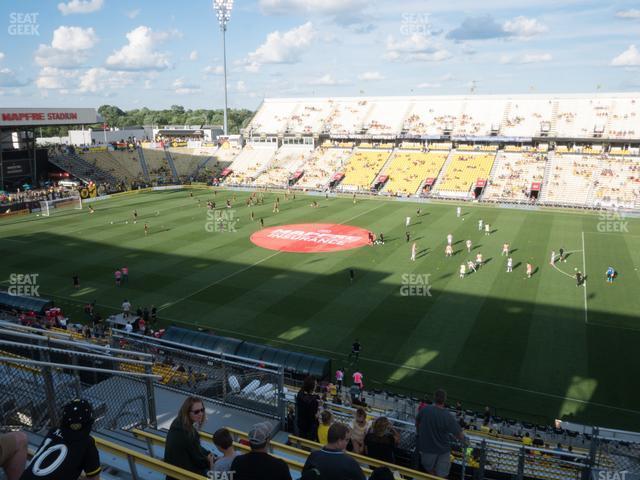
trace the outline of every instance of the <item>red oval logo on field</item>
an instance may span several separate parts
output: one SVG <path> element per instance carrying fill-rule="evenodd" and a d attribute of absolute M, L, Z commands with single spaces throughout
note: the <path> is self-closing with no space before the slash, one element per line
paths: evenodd
<path fill-rule="evenodd" d="M 266 228 L 254 233 L 250 238 L 254 244 L 267 249 L 287 252 L 306 253 L 333 252 L 361 247 L 369 243 L 369 231 L 358 227 L 336 224 L 293 224 Z"/>

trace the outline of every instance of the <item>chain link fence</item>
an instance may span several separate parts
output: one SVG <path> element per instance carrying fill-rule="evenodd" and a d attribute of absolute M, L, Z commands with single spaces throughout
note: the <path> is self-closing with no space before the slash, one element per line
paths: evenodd
<path fill-rule="evenodd" d="M 51 338 L 41 335 L 0 328 L 0 406 L 1 424 L 4 429 L 24 429 L 32 431 L 40 431 L 58 424 L 60 413 L 64 405 L 74 398 L 87 399 L 94 407 L 95 428 L 124 428 L 134 425 L 156 425 L 155 403 L 150 376 L 144 373 L 129 373 L 118 370 L 118 365 L 124 362 L 150 368 L 152 363 L 123 357 L 115 358 L 110 349 L 86 343 Z"/>
<path fill-rule="evenodd" d="M 133 334 L 117 333 L 112 334 L 112 345 L 121 349 L 140 351 L 152 355 L 153 363 L 152 372 L 160 377 L 157 381 L 157 385 L 183 393 L 209 399 L 249 411 L 268 415 L 283 421 L 285 414 L 283 371 L 281 366 L 257 362 L 228 355 L 214 353 L 200 348 Z M 124 364 L 120 367 L 132 371 L 142 371 L 140 367 Z"/>
<path fill-rule="evenodd" d="M 593 458 L 592 480 L 640 480 L 640 444 L 628 441 L 611 439 L 601 436 L 597 426 L 593 431 L 592 443 L 591 447 Z"/>

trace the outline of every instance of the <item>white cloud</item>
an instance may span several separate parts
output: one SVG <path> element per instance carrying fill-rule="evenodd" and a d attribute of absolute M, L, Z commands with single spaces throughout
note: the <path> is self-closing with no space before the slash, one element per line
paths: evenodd
<path fill-rule="evenodd" d="M 551 61 L 553 58 L 551 54 L 547 53 L 525 53 L 521 55 L 502 55 L 499 60 L 500 64 L 524 64 L 541 63 Z"/>
<path fill-rule="evenodd" d="M 78 70 L 65 70 L 58 68 L 46 66 L 41 70 L 37 79 L 36 80 L 36 86 L 40 89 L 44 90 L 57 89 L 57 90 L 64 89 L 70 89 L 75 83 L 80 73 Z"/>
<path fill-rule="evenodd" d="M 223 75 L 224 73 L 224 68 L 221 64 L 217 66 L 209 66 L 204 69 L 204 73 L 214 75 Z"/>
<path fill-rule="evenodd" d="M 79 92 L 100 93 L 105 94 L 114 89 L 118 89 L 130 85 L 134 82 L 136 74 L 131 72 L 116 72 L 108 70 L 104 68 L 91 68 L 80 77 L 79 88 Z"/>
<path fill-rule="evenodd" d="M 196 50 L 194 50 L 190 52 L 189 56 L 189 60 L 194 61 L 196 61 L 198 58 L 198 51 Z"/>
<path fill-rule="evenodd" d="M 371 3 L 367 0 L 325 0 L 321 1 L 313 0 L 259 0 L 259 6 L 263 13 L 268 14 L 284 14 L 288 15 L 295 14 L 332 15 L 340 13 L 351 13 L 355 11 L 360 11 Z"/>
<path fill-rule="evenodd" d="M 240 80 L 236 82 L 235 87 L 235 91 L 241 93 L 246 92 L 247 89 L 244 81 Z"/>
<path fill-rule="evenodd" d="M 4 59 L 5 55 L 3 52 L 0 52 L 0 61 L 2 61 Z"/>
<path fill-rule="evenodd" d="M 521 16 L 508 20 L 501 24 L 496 21 L 491 15 L 487 14 L 479 16 L 465 18 L 459 26 L 447 33 L 447 37 L 457 42 L 480 40 L 486 40 L 500 38 L 514 38 L 527 39 L 548 31 L 547 27 L 541 24 L 538 20 Z"/>
<path fill-rule="evenodd" d="M 132 10 L 126 12 L 125 14 L 128 18 L 133 19 L 134 19 L 140 14 L 141 10 L 140 8 Z"/>
<path fill-rule="evenodd" d="M 528 38 L 547 32 L 548 28 L 544 25 L 543 25 L 535 19 L 522 16 L 519 16 L 507 21 L 503 23 L 503 31 L 512 36 L 522 38 Z"/>
<path fill-rule="evenodd" d="M 377 71 L 371 71 L 369 72 L 365 72 L 359 75 L 358 79 L 362 81 L 373 81 L 384 80 L 385 77 Z"/>
<path fill-rule="evenodd" d="M 189 95 L 196 94 L 201 92 L 200 86 L 186 83 L 183 78 L 178 78 L 173 82 L 172 87 L 177 95 Z"/>
<path fill-rule="evenodd" d="M 429 89 L 442 87 L 440 83 L 433 83 L 425 82 L 417 85 L 416 88 L 421 89 Z"/>
<path fill-rule="evenodd" d="M 40 44 L 35 53 L 35 60 L 37 64 L 43 67 L 52 67 L 63 68 L 74 67 L 82 64 L 89 59 L 89 51 L 97 43 L 98 39 L 93 28 L 88 28 L 60 26 L 53 33 L 53 37 L 51 45 Z"/>
<path fill-rule="evenodd" d="M 451 58 L 451 54 L 446 50 L 442 48 L 435 42 L 433 37 L 416 33 L 399 42 L 391 35 L 387 37 L 386 52 L 382 57 L 391 61 L 421 61 L 438 62 Z"/>
<path fill-rule="evenodd" d="M 614 58 L 611 63 L 612 66 L 640 66 L 640 52 L 637 48 L 635 44 L 631 44 L 629 48 Z"/>
<path fill-rule="evenodd" d="M 629 10 L 616 12 L 616 16 L 620 18 L 631 19 L 640 19 L 640 10 L 638 9 L 631 9 Z"/>
<path fill-rule="evenodd" d="M 17 74 L 12 70 L 8 68 L 0 68 L 0 87 L 4 88 L 9 87 L 17 87 L 25 85 L 29 83 L 29 81 L 25 79 L 18 78 Z"/>
<path fill-rule="evenodd" d="M 128 44 L 120 49 L 115 51 L 107 58 L 106 63 L 108 67 L 112 69 L 129 70 L 133 71 L 140 70 L 164 70 L 171 67 L 167 53 L 159 52 L 155 50 L 156 45 L 174 33 L 153 32 L 151 28 L 144 26 L 140 26 L 126 34 Z"/>
<path fill-rule="evenodd" d="M 93 47 L 96 43 L 98 39 L 93 28 L 84 29 L 80 27 L 74 27 L 60 26 L 54 31 L 51 46 L 56 49 L 62 51 L 72 51 L 87 50 Z"/>
<path fill-rule="evenodd" d="M 309 47 L 316 36 L 316 32 L 311 22 L 308 22 L 304 24 L 283 33 L 276 31 L 268 34 L 266 41 L 253 52 L 249 53 L 248 57 L 243 61 L 247 70 L 255 72 L 264 64 L 290 64 L 299 62 L 301 56 Z"/>
<path fill-rule="evenodd" d="M 309 85 L 328 86 L 343 85 L 347 83 L 344 81 L 338 80 L 334 78 L 331 74 L 326 74 L 321 77 L 315 79 L 308 82 Z"/>
<path fill-rule="evenodd" d="M 103 0 L 71 0 L 67 3 L 58 3 L 58 9 L 63 15 L 92 13 L 101 9 L 103 5 Z"/>

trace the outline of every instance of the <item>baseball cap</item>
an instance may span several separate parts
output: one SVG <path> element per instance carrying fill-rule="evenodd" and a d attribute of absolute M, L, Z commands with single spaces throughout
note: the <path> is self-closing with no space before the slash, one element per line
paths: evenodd
<path fill-rule="evenodd" d="M 253 425 L 251 428 L 248 435 L 250 444 L 254 445 L 262 445 L 266 443 L 271 437 L 272 432 L 273 428 L 271 424 L 267 422 L 263 422 Z"/>
<path fill-rule="evenodd" d="M 92 426 L 94 421 L 93 414 L 93 409 L 91 405 L 87 400 L 75 399 L 68 403 L 63 407 L 62 418 L 62 426 L 74 431 L 78 431 Z"/>

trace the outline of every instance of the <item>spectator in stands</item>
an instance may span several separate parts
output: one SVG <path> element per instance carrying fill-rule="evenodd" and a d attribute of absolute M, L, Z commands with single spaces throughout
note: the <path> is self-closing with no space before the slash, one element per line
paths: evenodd
<path fill-rule="evenodd" d="M 314 393 L 316 386 L 316 382 L 313 377 L 309 376 L 305 379 L 301 389 L 296 396 L 296 424 L 298 428 L 298 434 L 304 438 L 315 441 L 317 437 L 317 416 L 319 404 L 318 397 Z"/>
<path fill-rule="evenodd" d="M 200 443 L 200 437 L 198 431 L 203 425 L 206 419 L 205 407 L 202 400 L 196 397 L 188 397 L 183 403 L 177 416 L 171 424 L 166 440 L 164 456 L 164 461 L 189 471 L 203 475 L 213 467 L 213 454 L 202 447 Z M 167 480 L 173 480 L 171 477 L 167 476 Z"/>
<path fill-rule="evenodd" d="M 27 435 L 23 432 L 10 432 L 0 435 L 0 465 L 4 470 L 8 480 L 18 480 L 24 471 L 27 459 L 27 446 L 28 442 Z"/>
<path fill-rule="evenodd" d="M 371 475 L 368 480 L 394 480 L 394 476 L 392 470 L 388 467 L 378 467 L 373 470 Z"/>
<path fill-rule="evenodd" d="M 351 448 L 354 453 L 363 454 L 364 452 L 364 440 L 370 426 L 368 421 L 366 412 L 363 408 L 359 407 L 356 411 L 351 430 Z"/>
<path fill-rule="evenodd" d="M 387 417 L 378 417 L 373 423 L 370 430 L 366 435 L 364 440 L 365 448 L 365 454 L 373 458 L 390 463 L 395 463 L 395 450 L 396 446 L 400 440 L 400 434 L 393 427 Z"/>
<path fill-rule="evenodd" d="M 237 456 L 232 462 L 230 470 L 235 472 L 234 480 L 254 480 L 258 479 L 281 480 L 291 480 L 291 476 L 287 465 L 283 460 L 273 456 L 268 453 L 268 446 L 273 429 L 272 425 L 266 422 L 264 422 L 253 425 L 248 434 L 251 451 L 246 454 Z"/>
<path fill-rule="evenodd" d="M 90 434 L 94 420 L 92 407 L 89 401 L 77 399 L 67 403 L 63 409 L 59 427 L 52 428 L 48 433 L 42 444 L 22 475 L 19 480 L 77 480 L 83 472 L 87 480 L 99 480 L 101 468 L 99 453 L 94 440 Z"/>
<path fill-rule="evenodd" d="M 317 432 L 318 439 L 319 443 L 325 445 L 328 441 L 327 439 L 328 431 L 333 421 L 333 417 L 332 413 L 328 410 L 323 410 L 320 414 L 320 421 Z"/>
<path fill-rule="evenodd" d="M 428 473 L 447 478 L 450 468 L 451 436 L 455 437 L 462 441 L 464 440 L 464 435 L 454 416 L 445 408 L 446 394 L 444 390 L 440 389 L 435 392 L 435 403 L 420 410 L 416 418 L 417 444 L 421 464 Z"/>
<path fill-rule="evenodd" d="M 328 442 L 321 450 L 317 450 L 309 454 L 303 468 L 303 473 L 310 470 L 315 469 L 320 473 L 320 478 L 325 479 L 356 480 L 365 480 L 365 476 L 357 462 L 351 457 L 344 452 L 349 440 L 350 432 L 349 427 L 341 423 L 336 422 L 328 429 Z"/>
<path fill-rule="evenodd" d="M 220 428 L 213 435 L 213 442 L 216 447 L 223 455 L 223 456 L 216 459 L 213 469 L 214 472 L 227 472 L 231 470 L 231 465 L 237 454 L 233 446 L 233 440 L 230 431 L 225 428 Z"/>

